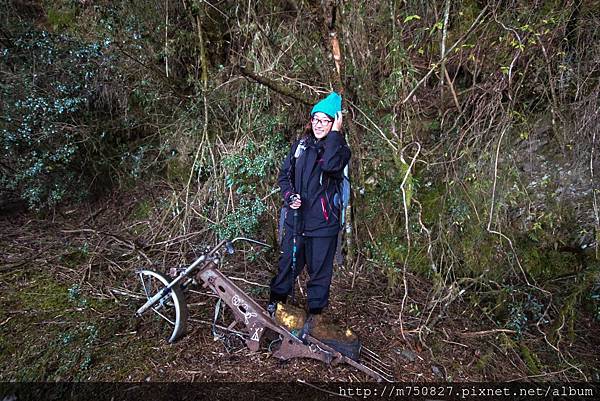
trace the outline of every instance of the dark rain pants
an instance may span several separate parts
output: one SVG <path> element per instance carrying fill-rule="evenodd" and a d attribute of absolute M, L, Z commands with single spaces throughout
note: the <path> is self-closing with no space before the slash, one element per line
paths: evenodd
<path fill-rule="evenodd" d="M 271 300 L 284 302 L 290 293 L 296 278 L 306 264 L 310 278 L 307 284 L 308 305 L 310 313 L 320 313 L 328 304 L 329 293 L 333 270 L 333 264 L 337 243 L 337 236 L 323 237 L 310 237 L 297 235 L 297 244 L 295 276 L 292 280 L 292 251 L 293 245 L 292 230 L 286 229 L 282 244 L 283 253 L 280 257 L 278 273 L 271 281 Z"/>

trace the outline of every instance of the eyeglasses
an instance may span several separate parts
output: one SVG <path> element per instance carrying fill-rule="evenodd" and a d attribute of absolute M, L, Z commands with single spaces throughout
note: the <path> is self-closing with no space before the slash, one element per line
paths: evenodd
<path fill-rule="evenodd" d="M 333 121 L 328 119 L 324 120 L 319 119 L 315 117 L 312 117 L 311 120 L 312 124 L 316 125 L 316 126 L 320 125 L 322 126 L 326 126 L 332 123 Z"/>

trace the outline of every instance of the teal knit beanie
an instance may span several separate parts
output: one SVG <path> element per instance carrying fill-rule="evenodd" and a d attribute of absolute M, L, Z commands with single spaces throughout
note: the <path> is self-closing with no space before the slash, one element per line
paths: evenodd
<path fill-rule="evenodd" d="M 311 116 L 318 112 L 322 112 L 334 119 L 337 112 L 341 111 L 342 99 L 340 95 L 335 92 L 331 92 L 326 98 L 321 100 L 315 104 L 311 111 Z"/>

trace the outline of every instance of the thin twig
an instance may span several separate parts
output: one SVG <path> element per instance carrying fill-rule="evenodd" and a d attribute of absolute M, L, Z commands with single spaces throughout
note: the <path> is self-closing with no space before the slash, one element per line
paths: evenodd
<path fill-rule="evenodd" d="M 402 161 L 406 166 L 406 163 L 403 159 L 402 153 L 409 147 L 413 145 L 417 145 L 417 150 L 413 156 L 410 164 L 408 167 L 400 187 L 402 192 L 405 221 L 405 229 L 407 237 L 407 253 L 404 258 L 403 269 L 403 280 L 404 294 L 402 299 L 399 317 L 400 327 L 400 331 L 404 340 L 406 340 L 404 333 L 402 317 L 404 308 L 408 294 L 408 285 L 406 277 L 408 260 L 410 255 L 411 246 L 411 242 L 409 226 L 408 207 L 405 186 L 413 168 L 416 160 L 421 150 L 421 145 L 416 141 L 405 146 L 402 150 L 400 156 Z"/>
<path fill-rule="evenodd" d="M 256 286 L 265 288 L 269 288 L 269 286 L 246 280 L 246 279 L 236 277 L 228 276 L 228 278 L 235 281 L 239 281 Z"/>
<path fill-rule="evenodd" d="M 592 141 L 592 146 L 590 156 L 590 177 L 592 193 L 593 201 L 593 206 L 595 218 L 596 226 L 596 239 L 600 234 L 600 218 L 598 202 L 596 192 L 599 190 L 595 187 L 594 180 L 594 156 L 596 144 L 596 138 L 598 129 L 597 126 L 594 130 Z M 597 261 L 600 257 L 599 250 L 600 245 L 600 241 L 597 240 L 595 246 L 595 256 Z M 599 112 L 596 110 L 596 114 Z"/>
<path fill-rule="evenodd" d="M 493 334 L 502 333 L 515 334 L 516 332 L 515 330 L 507 329 L 492 329 L 490 330 L 479 331 L 473 332 L 461 332 L 457 333 L 461 336 L 468 337 L 475 337 L 488 335 Z"/>
<path fill-rule="evenodd" d="M 416 91 L 427 79 L 448 56 L 452 52 L 456 46 L 467 38 L 473 32 L 475 27 L 483 16 L 487 10 L 488 5 L 486 5 L 465 34 L 455 42 L 438 62 L 434 64 L 424 77 L 419 81 L 411 91 L 405 98 L 401 103 L 403 104 L 407 102 L 413 95 Z"/>

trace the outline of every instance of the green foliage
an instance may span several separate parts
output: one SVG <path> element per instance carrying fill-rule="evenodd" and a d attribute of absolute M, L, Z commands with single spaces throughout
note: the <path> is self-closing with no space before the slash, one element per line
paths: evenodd
<path fill-rule="evenodd" d="M 353 153 L 355 200 L 352 216 L 356 241 L 393 291 L 398 288 L 405 264 L 411 272 L 431 274 L 427 245 L 431 245 L 431 258 L 439 264 L 434 285 L 465 289 L 501 326 L 513 329 L 524 339 L 543 309 L 572 337 L 582 309 L 600 319 L 600 286 L 580 283 L 579 277 L 592 268 L 593 257 L 573 245 L 573 236 L 594 230 L 589 198 L 582 195 L 589 187 L 587 164 L 596 122 L 598 55 L 587 43 L 599 43 L 594 5 L 583 2 L 579 14 L 557 2 L 496 4 L 466 38 L 465 34 L 484 6 L 475 0 L 452 3 L 445 49 L 461 40 L 444 63 L 449 79 L 439 67 L 443 8 L 415 0 L 404 2 L 343 2 L 337 10 L 347 23 L 341 36 L 346 106 L 354 124 L 346 124 Z M 277 211 L 275 171 L 289 145 L 283 138 L 306 122 L 306 107 L 265 85 L 243 78 L 238 65 L 310 98 L 331 88 L 333 67 L 328 41 L 323 41 L 319 11 L 303 2 L 248 2 L 226 3 L 121 1 L 104 2 L 56 1 L 6 3 L 0 55 L 2 109 L 0 120 L 0 191 L 12 191 L 38 210 L 81 199 L 94 189 L 116 183 L 134 184 L 154 171 L 165 173 L 175 199 L 185 184 L 187 205 L 176 199 L 163 208 L 175 218 L 192 216 L 199 200 L 203 219 L 172 223 L 170 234 L 210 222 L 220 238 L 265 234 Z M 25 293 L 18 295 L 25 306 L 71 310 L 86 306 L 81 289 L 47 287 L 48 297 Z M 537 157 L 584 165 L 583 170 L 570 169 L 584 184 L 573 186 L 575 204 L 559 205 L 555 198 L 569 198 L 569 191 L 560 191 L 552 169 L 540 164 Z M 69 246 L 61 251 L 60 265 L 76 269 L 91 257 L 86 245 Z M 412 141 L 423 145 L 414 171 L 410 171 L 382 135 L 399 150 Z M 55 343 L 73 347 L 88 336 L 83 327 L 69 327 Z M 522 270 L 542 288 L 552 293 L 552 302 L 525 286 Z M 520 352 L 533 373 L 539 365 L 534 354 L 512 342 L 510 347 Z M 133 208 L 132 218 L 149 219 L 149 203 L 143 201 Z M 68 366 L 85 368 L 93 360 L 83 355 Z M 42 9 L 38 16 L 25 15 L 29 3 Z M 417 302 L 406 304 L 411 315 L 422 314 Z M 535 179 L 537 186 L 526 186 L 537 168 L 545 171 Z M 406 237 L 405 204 L 408 208 L 410 247 Z M 16 347 L 1 339 L 2 353 Z M 407 176 L 405 203 L 399 186 Z M 511 127 L 500 144 L 500 131 Z M 432 67 L 432 75 L 415 87 Z M 554 141 L 560 144 L 560 152 L 553 153 Z M 427 239 L 420 222 L 431 230 Z M 401 102 L 414 87 L 414 97 Z M 200 16 L 202 32 L 198 32 L 196 16 Z"/>
<path fill-rule="evenodd" d="M 11 70 L 26 73 L 30 77 L 14 74 L 0 89 L 2 96 L 6 101 L 0 126 L 3 162 L 9 167 L 1 170 L 0 187 L 17 192 L 34 208 L 56 205 L 65 198 L 77 199 L 86 195 L 87 187 L 81 183 L 84 167 L 88 162 L 89 152 L 86 142 L 90 138 L 83 137 L 74 121 L 81 120 L 81 116 L 87 112 L 94 95 L 93 81 L 108 67 L 109 58 L 102 43 L 85 43 L 64 35 L 51 34 L 45 31 L 33 30 L 23 33 L 14 39 L 14 47 L 7 50 L 6 56 L 2 58 L 2 71 Z M 34 58 L 38 64 L 35 68 L 30 63 Z"/>
<path fill-rule="evenodd" d="M 535 353 L 521 341 L 519 344 L 519 348 L 520 354 L 529 370 L 530 373 L 534 375 L 539 375 L 541 371 L 541 364 L 539 358 L 536 353 Z"/>
<path fill-rule="evenodd" d="M 39 349 L 39 345 L 36 346 L 38 352 L 35 359 L 30 362 L 26 369 L 20 370 L 18 379 L 23 381 L 44 380 L 63 380 L 67 377 L 74 375 L 80 379 L 84 379 L 87 370 L 92 367 L 94 348 L 98 340 L 99 334 L 99 330 L 95 324 L 91 324 L 81 323 L 62 332 L 58 333 L 43 344 L 43 348 Z"/>
<path fill-rule="evenodd" d="M 406 91 L 407 86 L 413 83 L 414 77 L 416 71 L 410 62 L 406 50 L 399 41 L 392 41 L 389 46 L 390 57 L 388 61 L 391 71 L 389 75 L 380 83 L 381 91 L 380 103 L 384 107 L 392 107 Z"/>
<path fill-rule="evenodd" d="M 73 27 L 75 20 L 75 11 L 70 8 L 65 7 L 63 8 L 49 8 L 47 11 L 47 20 L 49 25 L 55 30 L 63 30 L 67 28 Z"/>
<path fill-rule="evenodd" d="M 265 200 L 258 198 L 257 194 L 263 192 L 265 179 L 269 182 L 274 181 L 273 173 L 283 158 L 288 146 L 281 134 L 273 131 L 277 123 L 277 119 L 268 119 L 265 129 L 268 135 L 267 139 L 261 143 L 257 143 L 251 139 L 241 148 L 224 157 L 222 161 L 226 174 L 226 187 L 235 189 L 235 193 L 240 197 L 239 204 L 233 213 L 227 213 L 220 223 L 213 226 L 220 238 L 232 238 L 239 235 L 251 236 L 257 233 L 261 216 L 268 209 Z"/>
<path fill-rule="evenodd" d="M 212 225 L 212 229 L 216 230 L 217 236 L 221 239 L 232 239 L 238 236 L 252 236 L 256 234 L 260 224 L 259 218 L 266 210 L 266 203 L 259 198 L 243 197 L 234 212 L 227 214 L 219 224 Z"/>
<path fill-rule="evenodd" d="M 407 250 L 406 246 L 402 244 L 403 241 L 401 237 L 393 237 L 375 241 L 375 243 L 368 244 L 368 249 L 371 256 L 377 263 L 386 266 L 391 266 L 403 263 Z"/>
<path fill-rule="evenodd" d="M 419 201 L 421 202 L 423 209 L 423 223 L 430 226 L 436 223 L 439 217 L 443 212 L 444 208 L 444 186 L 440 185 L 434 185 L 433 180 L 429 179 L 423 179 L 424 183 L 420 189 L 419 196 Z"/>
<path fill-rule="evenodd" d="M 79 307 L 84 308 L 88 306 L 88 302 L 87 299 L 82 296 L 81 287 L 77 284 L 72 285 L 68 290 L 68 298 L 71 303 L 76 305 Z"/>
<path fill-rule="evenodd" d="M 0 141 L 2 161 L 0 165 L 0 190 L 11 192 L 24 200 L 34 209 L 44 209 L 61 203 L 81 200 L 93 192 L 101 191 L 125 179 L 138 179 L 148 172 L 160 171 L 169 151 L 166 135 L 157 135 L 157 121 L 167 122 L 173 115 L 169 98 L 171 88 L 179 90 L 176 83 L 169 82 L 151 71 L 155 62 L 154 38 L 162 34 L 160 22 L 165 18 L 142 2 L 114 2 L 90 5 L 70 0 L 40 3 L 47 17 L 43 24 L 10 7 L 5 7 L 12 15 L 6 19 L 10 33 L 6 48 L 0 49 L 0 69 L 4 78 L 0 90 L 3 100 L 0 121 Z"/>
<path fill-rule="evenodd" d="M 521 252 L 521 262 L 526 271 L 536 279 L 546 280 L 554 277 L 571 273 L 579 263 L 577 255 L 569 252 L 561 252 L 552 248 L 541 248 L 539 244 L 533 243 L 526 238 L 519 240 L 519 248 Z"/>
<path fill-rule="evenodd" d="M 152 206 L 148 200 L 144 200 L 139 203 L 138 204 L 134 210 L 132 215 L 136 220 L 140 220 L 147 219 L 150 215 L 152 211 Z"/>
<path fill-rule="evenodd" d="M 388 237 L 381 237 L 374 242 L 367 245 L 367 250 L 371 259 L 381 270 L 387 279 L 387 288 L 393 291 L 397 290 L 401 281 L 404 263 L 406 262 L 411 271 L 415 271 L 426 274 L 430 271 L 425 247 L 418 244 L 413 244 L 413 248 L 409 251 L 405 240 L 400 236 L 390 236 Z"/>
<path fill-rule="evenodd" d="M 594 316 L 595 320 L 600 322 L 600 280 L 598 280 L 598 282 L 594 285 L 592 289 L 588 295 L 588 302 L 590 302 L 591 303 Z"/>
<path fill-rule="evenodd" d="M 452 189 L 446 199 L 442 213 L 442 220 L 446 226 L 447 240 L 453 249 L 454 256 L 458 258 L 459 264 L 452 269 L 458 277 L 475 277 L 487 271 L 487 277 L 493 279 L 500 279 L 506 273 L 501 269 L 493 269 L 492 267 L 502 263 L 503 256 L 499 251 L 501 244 L 499 238 L 488 232 L 483 223 L 477 220 L 472 205 L 463 192 Z"/>
<path fill-rule="evenodd" d="M 373 160 L 372 170 L 368 171 L 368 177 L 365 181 L 365 185 L 364 192 L 366 204 L 366 216 L 369 220 L 376 219 L 381 219 L 384 212 L 389 215 L 392 219 L 404 217 L 404 198 L 401 186 L 406 176 L 406 181 L 404 185 L 404 189 L 406 197 L 406 208 L 410 210 L 411 200 L 419 186 L 418 179 L 408 171 L 408 165 L 399 160 L 389 159 L 381 159 L 377 160 Z"/>
<path fill-rule="evenodd" d="M 264 143 L 258 144 L 250 139 L 243 148 L 227 156 L 222 159 L 222 164 L 226 172 L 226 186 L 230 188 L 235 188 L 237 194 L 250 193 L 255 193 L 258 184 L 272 173 L 281 162 L 285 154 L 287 146 L 282 134 L 277 134 L 273 135 L 269 135 Z"/>
<path fill-rule="evenodd" d="M 509 290 L 510 295 L 514 300 L 508 304 L 508 318 L 506 322 L 505 327 L 509 329 L 515 330 L 515 339 L 521 339 L 525 331 L 530 324 L 535 324 L 543 318 L 544 306 L 535 296 L 529 293 L 522 293 L 516 290 Z M 518 299 L 525 295 L 526 299 L 523 301 Z M 547 323 L 547 319 L 542 322 Z"/>
<path fill-rule="evenodd" d="M 418 15 L 409 15 L 404 18 L 403 22 L 406 23 L 413 20 L 419 20 L 422 18 Z"/>
<path fill-rule="evenodd" d="M 487 369 L 491 362 L 493 362 L 495 358 L 495 355 L 493 351 L 490 351 L 481 356 L 475 365 L 475 370 L 483 372 Z"/>
<path fill-rule="evenodd" d="M 77 36 L 73 33 L 55 33 L 24 24 L 13 35 L 11 45 L 0 53 L 0 69 L 7 77 L 0 89 L 4 102 L 0 119 L 0 141 L 2 161 L 0 168 L 0 188 L 4 191 L 11 191 L 26 201 L 31 208 L 38 209 L 53 207 L 62 202 L 76 201 L 87 197 L 92 191 L 101 190 L 117 181 L 119 175 L 138 179 L 153 166 L 168 159 L 166 143 L 156 143 L 157 137 L 146 133 L 146 114 L 156 109 L 160 97 L 151 91 L 148 78 L 132 83 L 133 91 L 127 90 L 127 64 L 115 54 L 112 36 L 99 36 L 94 40 Z M 132 44 L 122 45 L 136 49 L 138 33 L 130 31 Z M 60 20 L 58 14 L 51 14 L 52 18 Z M 145 96 L 140 96 L 141 89 L 145 89 Z"/>
<path fill-rule="evenodd" d="M 76 268 L 84 263 L 89 257 L 89 246 L 86 242 L 83 245 L 75 247 L 76 246 L 67 246 L 63 252 L 61 256 L 61 262 L 70 267 Z"/>

